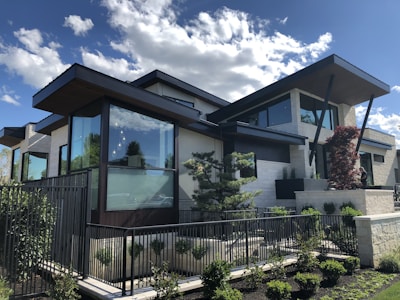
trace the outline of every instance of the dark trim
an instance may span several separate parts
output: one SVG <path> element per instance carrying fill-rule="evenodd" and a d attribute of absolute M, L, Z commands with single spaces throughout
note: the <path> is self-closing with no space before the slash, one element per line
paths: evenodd
<path fill-rule="evenodd" d="M 130 84 L 88 68 L 78 64 L 74 64 L 49 84 L 33 96 L 33 107 L 61 115 L 65 116 L 83 107 L 100 98 L 107 96 L 114 99 L 118 99 L 129 104 L 133 104 L 147 110 L 154 112 L 158 112 L 162 111 L 165 116 L 183 123 L 191 123 L 197 121 L 201 115 L 199 111 L 152 93 L 136 87 Z"/>
<path fill-rule="evenodd" d="M 331 99 L 332 103 L 339 104 L 343 103 L 352 106 L 359 104 L 365 101 L 373 94 L 377 97 L 390 93 L 390 87 L 386 84 L 337 56 L 333 54 L 303 69 L 249 95 L 219 110 L 208 115 L 208 120 L 218 123 L 231 118 L 240 113 L 246 112 L 249 108 L 254 107 L 266 101 L 289 91 L 295 88 L 308 92 L 323 99 L 325 95 L 326 89 L 322 82 L 328 81 L 331 75 L 335 75 L 335 87 L 332 91 Z"/>
<path fill-rule="evenodd" d="M 392 150 L 393 146 L 394 145 L 389 144 L 374 140 L 366 138 L 362 138 L 361 143 L 363 145 L 371 146 L 373 147 L 382 149 L 387 150 Z"/>
<path fill-rule="evenodd" d="M 51 135 L 52 131 L 53 131 L 66 125 L 68 125 L 68 117 L 66 116 L 56 114 L 52 114 L 40 121 L 36 124 L 35 131 L 42 134 Z"/>
<path fill-rule="evenodd" d="M 356 148 L 356 152 L 358 152 L 362 141 L 363 137 L 367 122 L 370 112 L 373 103 L 374 95 L 371 95 L 370 99 L 366 113 L 364 117 L 362 128 L 361 128 L 357 143 Z"/>
<path fill-rule="evenodd" d="M 156 83 L 160 82 L 172 87 L 185 93 L 196 97 L 208 103 L 219 107 L 223 107 L 231 103 L 207 92 L 183 81 L 178 79 L 163 72 L 159 70 L 155 70 L 147 74 L 130 83 L 133 86 L 142 88 L 146 88 Z"/>
<path fill-rule="evenodd" d="M 295 145 L 305 145 L 305 140 L 308 138 L 303 136 L 288 133 L 268 128 L 260 128 L 255 126 L 251 126 L 246 123 L 238 122 L 232 122 L 220 124 L 221 132 L 224 135 L 229 135 L 244 136 L 272 142 L 288 144 Z"/>
<path fill-rule="evenodd" d="M 0 130 L 0 144 L 4 145 L 8 147 L 12 147 L 18 144 L 25 139 L 25 127 L 5 127 Z"/>

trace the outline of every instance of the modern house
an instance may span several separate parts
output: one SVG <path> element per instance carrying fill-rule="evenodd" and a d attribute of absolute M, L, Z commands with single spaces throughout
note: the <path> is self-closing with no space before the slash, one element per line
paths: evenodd
<path fill-rule="evenodd" d="M 228 102 L 172 76 L 156 70 L 132 82 L 124 82 L 77 64 L 71 67 L 33 96 L 33 107 L 50 113 L 48 118 L 21 128 L 7 127 L 0 130 L 0 143 L 13 149 L 11 177 L 21 181 L 73 173 L 90 169 L 92 174 L 92 222 L 111 225 L 134 226 L 174 223 L 178 221 L 179 210 L 193 208 L 192 195 L 196 185 L 183 164 L 195 152 L 215 151 L 217 160 L 234 151 L 254 153 L 254 170 L 257 180 L 246 186 L 246 190 L 260 189 L 264 192 L 255 199 L 257 207 L 269 207 L 277 205 L 293 206 L 295 199 L 278 198 L 275 182 L 286 174 L 299 178 L 327 178 L 329 174 L 328 154 L 324 146 L 326 140 L 338 125 L 356 125 L 355 106 L 367 101 L 369 105 L 365 120 L 374 99 L 389 93 L 389 86 L 336 55 L 332 55 L 232 103 Z M 368 171 L 369 186 L 394 186 L 398 165 L 394 136 L 366 128 L 364 123 L 357 146 L 361 163 Z M 35 164 L 38 159 L 42 164 Z"/>

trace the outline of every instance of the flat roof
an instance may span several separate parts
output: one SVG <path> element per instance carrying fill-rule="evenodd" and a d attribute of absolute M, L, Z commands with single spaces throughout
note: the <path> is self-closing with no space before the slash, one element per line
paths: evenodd
<path fill-rule="evenodd" d="M 4 128 L 0 130 L 0 144 L 4 145 L 8 147 L 12 147 L 18 144 L 25 139 L 25 127 L 4 127 Z"/>
<path fill-rule="evenodd" d="M 68 117 L 66 116 L 56 114 L 52 114 L 50 115 L 44 119 L 43 119 L 36 124 L 35 131 L 42 134 L 51 135 L 51 132 L 55 130 L 68 124 Z"/>
<path fill-rule="evenodd" d="M 198 120 L 200 115 L 198 110 L 185 106 L 155 94 L 136 87 L 128 83 L 109 76 L 78 64 L 74 64 L 68 69 L 45 87 L 33 96 L 33 107 L 40 109 L 59 115 L 66 116 L 95 101 L 104 97 L 114 99 L 128 103 L 149 111 L 159 113 L 161 112 L 165 116 L 183 123 L 190 123 Z"/>
<path fill-rule="evenodd" d="M 330 79 L 333 75 L 333 83 L 329 100 L 334 103 L 339 104 L 343 103 L 352 106 L 359 104 L 368 100 L 373 96 L 375 98 L 390 93 L 390 86 L 379 80 L 346 61 L 338 56 L 333 54 L 301 70 L 255 92 L 239 100 L 208 115 L 208 119 L 213 122 L 221 122 L 277 96 L 296 88 L 308 92 L 321 98 L 325 99 Z"/>

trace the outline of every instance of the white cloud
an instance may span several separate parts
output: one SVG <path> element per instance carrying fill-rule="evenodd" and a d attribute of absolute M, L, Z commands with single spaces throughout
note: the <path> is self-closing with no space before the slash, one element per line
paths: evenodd
<path fill-rule="evenodd" d="M 384 114 L 385 108 L 379 107 L 371 109 L 368 119 L 367 126 L 368 127 L 381 131 L 382 131 L 395 136 L 396 142 L 396 148 L 400 150 L 400 115 L 392 113 L 393 114 Z M 367 109 L 365 106 L 356 106 L 356 112 L 357 124 L 361 126 Z"/>
<path fill-rule="evenodd" d="M 20 104 L 18 101 L 11 96 L 9 95 L 2 95 L 0 98 L 1 101 L 17 106 L 21 105 Z"/>
<path fill-rule="evenodd" d="M 102 4 L 109 10 L 109 24 L 120 33 L 119 39 L 112 40 L 110 44 L 113 49 L 127 56 L 135 64 L 124 63 L 125 69 L 116 69 L 111 67 L 117 62 L 104 57 L 100 52 L 91 53 L 83 48 L 82 57 L 92 57 L 84 63 L 100 71 L 112 69 L 120 75 L 114 75 L 120 78 L 127 74 L 134 75 L 159 69 L 228 100 L 233 101 L 298 70 L 313 62 L 328 49 L 333 37 L 330 33 L 323 34 L 315 42 L 307 44 L 292 37 L 278 32 L 267 34 L 266 24 L 270 24 L 268 20 L 254 19 L 246 13 L 224 7 L 215 12 L 202 12 L 184 24 L 179 23 L 178 16 L 170 0 L 134 1 L 120 0 L 103 0 Z M 137 78 L 125 77 L 125 81 Z"/>
<path fill-rule="evenodd" d="M 22 28 L 14 32 L 14 35 L 24 47 L 19 47 L 0 44 L 0 63 L 6 66 L 9 72 L 22 76 L 24 83 L 36 88 L 41 88 L 50 82 L 54 78 L 64 71 L 70 65 L 62 63 L 57 50 L 60 46 L 58 43 L 52 42 L 47 45 L 43 45 L 43 40 L 41 32 L 36 29 L 29 30 Z"/>
<path fill-rule="evenodd" d="M 89 30 L 90 30 L 95 26 L 90 18 L 82 19 L 80 16 L 76 15 L 70 15 L 67 17 L 65 17 L 65 20 L 63 26 L 71 28 L 76 36 L 85 36 Z"/>
<path fill-rule="evenodd" d="M 392 87 L 391 90 L 396 92 L 399 93 L 400 93 L 400 86 L 398 85 L 396 85 Z"/>

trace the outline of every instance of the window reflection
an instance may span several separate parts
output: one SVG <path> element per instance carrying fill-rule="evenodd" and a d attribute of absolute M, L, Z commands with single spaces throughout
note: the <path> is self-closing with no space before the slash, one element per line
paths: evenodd
<path fill-rule="evenodd" d="M 23 154 L 23 161 L 22 180 L 24 181 L 31 180 L 35 180 L 43 178 L 45 178 L 47 174 L 47 158 L 48 154 L 46 153 L 34 152 L 27 152 Z"/>
<path fill-rule="evenodd" d="M 300 98 L 301 120 L 302 122 L 317 125 L 321 117 L 324 106 L 324 102 L 303 94 L 300 94 Z M 338 114 L 337 107 L 329 104 L 324 116 L 323 122 L 322 123 L 322 127 L 327 129 L 334 130 L 338 124 Z"/>
<path fill-rule="evenodd" d="M 21 158 L 20 156 L 21 154 L 20 148 L 18 148 L 13 150 L 12 167 L 11 175 L 11 179 L 17 181 L 19 180 L 19 169 Z"/>

